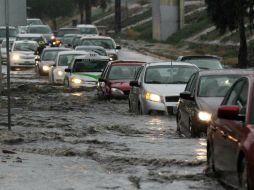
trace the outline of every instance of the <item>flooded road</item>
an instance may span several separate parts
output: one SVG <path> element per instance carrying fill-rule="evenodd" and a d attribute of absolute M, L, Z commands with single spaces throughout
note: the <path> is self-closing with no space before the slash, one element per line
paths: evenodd
<path fill-rule="evenodd" d="M 47 77 L 38 77 L 33 70 L 11 72 L 12 80 L 12 131 L 7 131 L 6 96 L 0 96 L 0 151 L 0 190 L 25 190 L 29 189 L 38 190 L 64 190 L 119 189 L 130 190 L 135 189 L 188 190 L 186 189 L 223 190 L 221 186 L 215 179 L 208 177 L 204 174 L 206 155 L 206 139 L 192 139 L 183 137 L 176 133 L 176 125 L 175 118 L 162 115 L 144 116 L 135 115 L 128 112 L 127 100 L 119 100 L 103 101 L 97 99 L 96 90 L 90 87 L 84 90 L 75 90 L 67 89 L 61 86 L 53 86 L 47 83 Z M 124 59 L 152 61 L 157 61 L 157 59 L 124 49 L 120 53 L 120 59 Z"/>

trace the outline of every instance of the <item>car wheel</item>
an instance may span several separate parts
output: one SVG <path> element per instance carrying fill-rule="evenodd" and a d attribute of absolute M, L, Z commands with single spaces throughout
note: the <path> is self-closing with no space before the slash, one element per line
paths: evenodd
<path fill-rule="evenodd" d="M 239 171 L 239 185 L 240 185 L 239 189 L 242 190 L 249 190 L 248 185 L 247 170 L 246 163 L 245 159 L 243 159 L 240 166 Z"/>
<path fill-rule="evenodd" d="M 179 132 L 180 134 L 181 130 L 181 124 L 180 126 L 181 115 L 179 111 L 178 110 L 176 118 L 177 126 L 177 132 Z"/>
<path fill-rule="evenodd" d="M 210 143 L 207 143 L 207 168 L 206 173 L 209 174 L 214 174 L 215 172 L 214 158 L 214 154 L 213 147 Z"/>
<path fill-rule="evenodd" d="M 69 83 L 68 79 L 65 78 L 64 81 L 64 86 L 68 88 L 69 87 Z"/>
<path fill-rule="evenodd" d="M 129 113 L 133 112 L 132 109 L 131 104 L 129 99 L 128 102 L 129 107 L 128 112 L 131 112 Z"/>
<path fill-rule="evenodd" d="M 189 123 L 189 129 L 191 136 L 191 137 L 195 137 L 193 138 L 198 137 L 197 130 L 196 132 L 197 128 L 196 130 L 195 127 L 192 122 L 190 118 Z"/>
<path fill-rule="evenodd" d="M 138 104 L 138 113 L 139 115 L 143 115 L 143 111 L 140 101 Z"/>

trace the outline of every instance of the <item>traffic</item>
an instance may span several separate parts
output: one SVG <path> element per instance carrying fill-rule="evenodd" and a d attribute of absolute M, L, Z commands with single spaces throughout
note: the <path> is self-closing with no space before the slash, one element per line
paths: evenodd
<path fill-rule="evenodd" d="M 174 126 L 169 136 L 176 138 L 198 138 L 206 144 L 207 157 L 204 165 L 201 165 L 208 176 L 214 174 L 218 174 L 220 180 L 232 187 L 244 190 L 254 189 L 253 156 L 254 145 L 253 126 L 254 119 L 253 108 L 253 97 L 254 73 L 252 69 L 224 69 L 219 56 L 198 56 L 194 55 L 186 56 L 180 56 L 175 60 L 157 61 L 137 60 L 133 53 L 123 60 L 120 54 L 123 49 L 112 37 L 100 35 L 99 31 L 95 25 L 77 25 L 76 27 L 60 28 L 55 34 L 48 25 L 44 25 L 40 19 L 27 19 L 27 25 L 21 29 L 11 27 L 10 37 L 9 62 L 12 73 L 18 72 L 17 76 L 28 70 L 39 80 L 44 82 L 55 91 L 59 90 L 59 94 L 68 91 L 76 93 L 86 93 L 92 102 L 90 106 L 104 104 L 111 108 L 119 104 L 122 108 L 116 108 L 117 112 L 112 108 L 111 112 L 120 117 L 118 112 L 128 114 L 129 120 L 134 120 L 141 116 L 141 124 L 155 116 L 162 117 L 163 123 L 168 123 L 168 117 L 172 119 L 170 125 Z M 0 27 L 1 51 L 1 65 L 7 65 L 6 43 L 4 27 Z M 79 104 L 79 99 L 72 97 L 73 101 L 78 109 L 86 108 L 86 103 Z M 150 177 L 159 180 L 152 173 L 153 168 L 151 163 Z M 164 137 L 162 145 L 166 147 L 168 139 Z M 124 133 L 125 128 L 118 128 L 118 133 Z M 145 151 L 161 151 L 154 146 L 155 150 L 142 150 Z M 96 153 L 90 152 L 91 156 L 96 157 Z M 76 123 L 68 123 L 68 125 L 79 125 Z M 76 94 L 76 98 L 80 98 L 81 94 Z M 97 117 L 88 114 L 88 118 Z M 94 134 L 101 133 L 93 129 Z M 115 122 L 122 121 L 118 117 Z M 129 136 L 124 136 L 126 142 Z M 55 97 L 55 101 L 62 102 Z M 107 131 L 112 130 L 104 126 Z M 85 135 L 90 135 L 87 130 Z M 108 120 L 114 120 L 113 116 Z M 116 123 L 111 127 L 117 127 Z M 54 110 L 54 105 L 50 109 Z M 134 135 L 142 135 L 138 133 Z"/>

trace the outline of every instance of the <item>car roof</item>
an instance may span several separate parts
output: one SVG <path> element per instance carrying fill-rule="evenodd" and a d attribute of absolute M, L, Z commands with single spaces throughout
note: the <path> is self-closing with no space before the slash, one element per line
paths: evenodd
<path fill-rule="evenodd" d="M 199 68 L 195 65 L 190 63 L 183 62 L 173 61 L 164 61 L 162 62 L 152 62 L 145 64 L 148 66 L 146 67 L 153 66 L 161 66 L 165 65 L 180 66 L 190 66 L 194 67 L 198 69 Z"/>
<path fill-rule="evenodd" d="M 104 36 L 92 35 L 85 35 L 85 36 L 81 38 L 81 40 L 84 39 L 109 39 L 114 40 L 112 38 L 108 36 Z"/>
<path fill-rule="evenodd" d="M 41 34 L 27 33 L 25 34 L 18 34 L 17 37 L 43 37 L 43 35 Z"/>
<path fill-rule="evenodd" d="M 184 56 L 180 56 L 177 58 L 182 60 L 183 59 L 184 60 L 185 59 L 200 58 L 209 58 L 221 60 L 223 58 L 213 55 L 188 55 Z"/>
<path fill-rule="evenodd" d="M 110 62 L 111 65 L 142 65 L 146 63 L 146 62 L 141 61 L 129 60 L 118 60 Z"/>
<path fill-rule="evenodd" d="M 96 26 L 95 25 L 87 24 L 79 24 L 78 23 L 77 28 L 82 27 L 92 28 L 96 28 Z"/>
<path fill-rule="evenodd" d="M 200 70 L 199 73 L 200 76 L 217 75 L 248 75 L 253 74 L 254 70 L 252 69 L 220 69 L 218 70 Z"/>
<path fill-rule="evenodd" d="M 76 48 L 80 48 L 89 49 L 98 49 L 105 50 L 106 52 L 105 48 L 104 48 L 101 46 L 92 46 L 88 45 L 90 46 L 84 45 L 80 45 L 82 46 L 76 46 Z"/>
<path fill-rule="evenodd" d="M 39 44 L 35 41 L 29 40 L 17 40 L 19 41 L 14 41 L 15 44 L 20 43 L 32 43 Z"/>
<path fill-rule="evenodd" d="M 58 55 L 62 55 L 71 54 L 88 54 L 88 52 L 83 51 L 79 51 L 72 50 L 68 51 L 63 51 L 58 53 Z"/>

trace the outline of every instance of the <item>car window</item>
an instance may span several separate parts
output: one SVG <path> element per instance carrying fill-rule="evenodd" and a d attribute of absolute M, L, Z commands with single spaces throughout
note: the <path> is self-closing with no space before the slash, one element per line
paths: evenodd
<path fill-rule="evenodd" d="M 223 100 L 223 105 L 235 105 L 235 102 L 239 93 L 240 93 L 242 86 L 244 82 L 244 80 L 241 80 L 236 83 L 234 85 L 231 89 L 229 93 L 226 97 L 224 101 Z"/>
<path fill-rule="evenodd" d="M 70 65 L 74 58 L 76 56 L 83 55 L 81 54 L 68 54 L 64 55 L 60 55 L 58 61 L 58 66 L 66 66 Z"/>
<path fill-rule="evenodd" d="M 97 34 L 97 32 L 96 28 L 88 27 L 80 27 L 79 29 L 81 34 Z"/>
<path fill-rule="evenodd" d="M 186 84 L 193 73 L 197 71 L 195 67 L 181 66 L 162 65 L 160 66 L 151 66 L 147 68 L 145 76 L 145 83 L 154 84 Z"/>
<path fill-rule="evenodd" d="M 40 26 L 42 27 L 37 26 L 39 27 L 32 27 L 28 28 L 28 33 L 41 34 L 47 34 L 52 33 L 52 32 L 50 28 L 46 26 Z"/>
<path fill-rule="evenodd" d="M 100 46 L 106 49 L 115 49 L 115 47 L 114 42 L 110 39 L 84 39 L 82 40 L 80 45 L 87 45 Z"/>
<path fill-rule="evenodd" d="M 108 61 L 106 60 L 97 60 L 85 59 L 79 60 L 80 59 L 76 60 L 75 61 L 73 68 L 73 72 L 102 72 L 107 65 Z"/>
<path fill-rule="evenodd" d="M 185 90 L 186 91 L 190 91 L 190 88 L 193 80 L 195 76 L 195 74 L 193 74 L 190 78 L 188 82 L 187 83 Z"/>
<path fill-rule="evenodd" d="M 9 37 L 16 37 L 17 35 L 17 30 L 12 28 L 10 28 L 9 31 Z M 1 28 L 0 31 L 0 37 L 5 37 L 6 35 L 6 29 L 5 28 Z"/>
<path fill-rule="evenodd" d="M 199 84 L 198 92 L 198 96 L 203 97 L 224 97 L 226 94 L 228 90 L 232 85 L 240 76 L 234 75 L 210 75 L 208 76 L 204 76 L 200 77 Z"/>
<path fill-rule="evenodd" d="M 42 56 L 41 60 L 46 61 L 51 61 L 55 60 L 56 57 L 58 52 L 56 51 L 44 51 L 42 55 Z"/>
<path fill-rule="evenodd" d="M 109 73 L 108 79 L 111 80 L 134 80 L 136 74 L 141 66 L 137 65 L 113 65 L 110 70 Z"/>
<path fill-rule="evenodd" d="M 188 58 L 190 59 L 185 59 L 182 61 L 194 64 L 201 69 L 221 69 L 223 68 L 219 60 L 214 58 Z"/>
<path fill-rule="evenodd" d="M 16 43 L 14 46 L 13 50 L 16 51 L 35 51 L 37 48 L 38 47 L 36 43 Z"/>
<path fill-rule="evenodd" d="M 195 96 L 196 86 L 198 78 L 198 74 L 196 73 L 191 84 L 190 88 L 191 96 L 194 97 Z"/>

